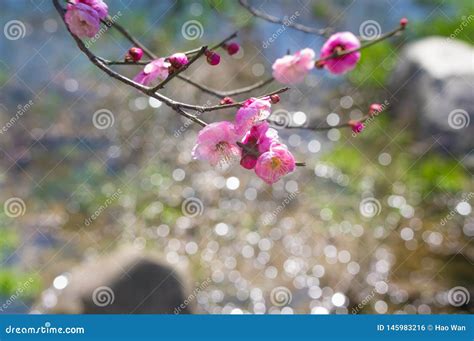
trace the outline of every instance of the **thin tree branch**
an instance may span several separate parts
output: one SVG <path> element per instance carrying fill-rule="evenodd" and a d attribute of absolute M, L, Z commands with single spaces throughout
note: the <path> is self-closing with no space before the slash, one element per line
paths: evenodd
<path fill-rule="evenodd" d="M 85 45 L 80 38 L 73 34 L 66 23 L 64 17 L 64 8 L 59 4 L 59 0 L 52 0 L 55 7 L 65 25 L 68 32 L 72 36 L 80 50 L 88 57 L 91 62 L 106 73 L 113 78 L 118 80 L 137 89 L 143 93 L 159 100 L 176 111 L 176 112 L 202 126 L 206 126 L 207 123 L 195 116 L 184 111 L 183 108 L 198 110 L 204 107 L 200 106 L 193 106 L 175 101 L 165 96 L 152 91 L 152 88 L 146 87 L 122 75 L 111 69 L 103 62 L 101 58 L 92 53 Z"/>
<path fill-rule="evenodd" d="M 197 109 L 195 109 L 203 112 L 232 108 L 236 107 L 240 107 L 247 101 L 243 100 L 245 101 L 236 102 L 231 104 L 218 105 L 206 107 L 201 107 L 201 110 Z M 284 87 L 272 92 L 256 97 L 257 98 L 263 98 L 278 94 L 285 92 L 290 89 L 288 87 Z"/>
<path fill-rule="evenodd" d="M 290 22 L 268 14 L 250 5 L 247 0 L 239 0 L 240 5 L 242 6 L 255 16 L 272 23 L 279 24 L 307 33 L 325 36 L 330 32 L 330 28 L 319 29 L 306 26 L 301 24 Z"/>
<path fill-rule="evenodd" d="M 321 131 L 327 131 L 333 129 L 337 129 L 351 127 L 351 126 L 348 121 L 340 124 L 332 126 L 318 124 L 320 125 L 306 126 L 293 126 L 289 125 L 287 126 L 283 126 L 283 128 L 288 129 L 300 129 L 304 130 Z M 362 116 L 362 118 L 358 120 L 360 123 L 364 123 L 369 119 L 373 117 L 376 117 L 378 114 L 369 115 Z M 277 126 L 279 126 L 278 122 L 273 120 L 267 119 L 268 122 Z"/>
<path fill-rule="evenodd" d="M 156 59 L 158 58 L 156 54 L 155 54 L 131 34 L 122 26 L 115 21 L 113 21 L 111 17 L 107 15 L 107 21 L 102 20 L 102 22 L 108 25 L 110 24 L 114 28 L 118 31 L 135 46 L 141 48 L 145 54 L 146 55 L 150 58 L 152 59 Z"/>
<path fill-rule="evenodd" d="M 184 75 L 179 75 L 177 78 L 181 79 L 196 87 L 202 91 L 221 99 L 221 98 L 234 96 L 250 92 L 257 89 L 261 88 L 271 83 L 275 79 L 272 77 L 265 80 L 259 81 L 252 85 L 245 87 L 237 89 L 226 91 L 222 91 L 211 88 L 196 82 L 190 78 Z"/>
<path fill-rule="evenodd" d="M 381 36 L 373 40 L 371 40 L 361 44 L 362 45 L 358 48 L 351 49 L 347 50 L 338 50 L 334 51 L 334 53 L 323 58 L 321 58 L 315 61 L 316 66 L 319 63 L 323 62 L 330 59 L 339 57 L 353 53 L 359 51 L 368 47 L 376 44 L 393 36 L 399 32 L 403 31 L 405 29 L 403 26 L 399 26 L 394 29 L 393 30 L 381 35 Z"/>
<path fill-rule="evenodd" d="M 187 64 L 183 65 L 177 70 L 175 71 L 164 80 L 157 85 L 151 90 L 155 92 L 160 89 L 161 89 L 169 82 L 175 77 L 177 76 L 184 71 L 192 64 L 196 61 L 204 54 L 207 49 L 207 46 L 204 46 L 200 48 L 199 52 L 192 57 L 188 62 Z"/>

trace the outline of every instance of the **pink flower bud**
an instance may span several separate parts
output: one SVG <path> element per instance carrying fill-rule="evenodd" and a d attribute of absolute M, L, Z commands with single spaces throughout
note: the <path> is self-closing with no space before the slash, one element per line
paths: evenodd
<path fill-rule="evenodd" d="M 185 53 L 175 53 L 168 58 L 168 60 L 174 68 L 178 69 L 187 64 L 188 63 L 188 59 Z"/>
<path fill-rule="evenodd" d="M 207 58 L 207 62 L 211 65 L 218 65 L 220 62 L 220 55 L 216 53 L 213 51 L 207 50 L 205 53 L 205 54 Z"/>
<path fill-rule="evenodd" d="M 364 128 L 364 127 L 363 123 L 359 121 L 354 121 L 352 120 L 348 122 L 349 126 L 351 126 L 353 132 L 356 134 L 361 133 Z"/>
<path fill-rule="evenodd" d="M 280 102 L 280 96 L 277 94 L 273 94 L 275 95 L 271 95 L 270 98 L 272 104 L 276 104 L 276 103 Z"/>
<path fill-rule="evenodd" d="M 250 155 L 245 155 L 241 158 L 240 163 L 240 164 L 243 168 L 247 169 L 251 169 L 255 168 L 257 161 L 258 158 L 256 156 Z"/>
<path fill-rule="evenodd" d="M 240 47 L 238 43 L 237 43 L 234 42 L 227 45 L 226 46 L 227 51 L 229 55 L 233 55 L 237 53 L 240 49 Z"/>
<path fill-rule="evenodd" d="M 141 48 L 135 47 L 133 47 L 129 49 L 127 55 L 125 56 L 125 60 L 130 60 L 136 62 L 140 61 L 143 55 L 143 52 Z"/>
<path fill-rule="evenodd" d="M 383 107 L 382 105 L 377 103 L 374 103 L 370 105 L 369 110 L 369 115 L 373 115 L 378 114 L 383 111 Z"/>
<path fill-rule="evenodd" d="M 224 97 L 220 102 L 221 105 L 231 104 L 235 103 L 233 99 L 230 97 Z"/>
<path fill-rule="evenodd" d="M 400 25 L 403 29 L 404 28 L 406 27 L 408 23 L 408 19 L 404 17 L 404 19 L 403 17 L 400 21 Z"/>

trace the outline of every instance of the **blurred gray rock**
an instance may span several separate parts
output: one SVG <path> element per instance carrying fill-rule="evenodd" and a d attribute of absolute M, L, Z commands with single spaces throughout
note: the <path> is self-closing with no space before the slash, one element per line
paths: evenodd
<path fill-rule="evenodd" d="M 172 314 L 176 313 L 187 314 L 191 313 L 191 307 L 187 303 L 186 289 L 176 271 L 162 264 L 151 256 L 144 256 L 134 250 L 122 250 L 80 265 L 65 275 L 67 279 L 67 284 L 65 288 L 50 288 L 43 293 L 41 302 L 33 308 L 32 312 L 59 314 Z M 53 294 L 57 298 L 51 298 Z"/>
<path fill-rule="evenodd" d="M 441 145 L 451 153 L 463 156 L 469 153 L 474 147 L 474 47 L 458 40 L 441 37 L 429 37 L 407 45 L 402 51 L 397 65 L 391 77 L 390 88 L 393 97 L 391 101 L 393 113 L 398 117 L 415 127 L 419 140 L 430 139 L 430 143 L 434 142 L 431 137 L 436 137 Z"/>

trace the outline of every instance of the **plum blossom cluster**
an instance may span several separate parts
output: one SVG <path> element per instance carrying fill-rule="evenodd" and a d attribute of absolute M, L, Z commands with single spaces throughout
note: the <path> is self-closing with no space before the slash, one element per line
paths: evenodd
<path fill-rule="evenodd" d="M 156 59 L 147 64 L 144 68 L 134 79 L 135 82 L 148 86 L 157 79 L 163 81 L 171 74 L 181 69 L 185 65 L 189 63 L 188 56 L 184 53 L 176 53 L 168 57 L 164 57 Z M 143 57 L 143 51 L 137 47 L 132 47 L 125 56 L 125 61 L 130 61 L 137 62 Z M 204 54 L 208 63 L 213 66 L 220 64 L 220 55 L 214 51 L 207 49 Z M 240 48 L 239 44 L 233 42 L 229 44 L 224 44 L 222 47 L 226 49 L 229 55 L 232 55 L 238 52 Z"/>
<path fill-rule="evenodd" d="M 207 161 L 213 166 L 225 166 L 238 161 L 243 168 L 254 171 L 258 177 L 269 184 L 273 184 L 303 164 L 296 162 L 294 157 L 285 144 L 280 141 L 277 130 L 270 128 L 267 120 L 271 113 L 272 104 L 277 104 L 281 100 L 277 94 L 289 88 L 282 89 L 272 94 L 259 97 L 252 97 L 243 102 L 235 103 L 231 97 L 223 97 L 222 93 L 182 77 L 186 81 L 202 90 L 221 98 L 220 105 L 213 106 L 212 110 L 234 107 L 238 108 L 233 122 L 223 121 L 208 124 L 196 116 L 185 112 L 183 108 L 194 110 L 199 113 L 207 111 L 205 107 L 176 102 L 157 92 L 174 77 L 178 76 L 200 57 L 204 56 L 210 66 L 220 65 L 221 55 L 215 51 L 220 47 L 232 56 L 240 51 L 240 44 L 228 41 L 236 37 L 235 33 L 210 49 L 203 47 L 183 53 L 175 53 L 167 57 L 157 57 L 137 41 L 123 28 L 112 22 L 130 42 L 139 46 L 133 46 L 126 53 L 122 62 L 109 61 L 102 59 L 102 63 L 97 63 L 98 58 L 80 40 L 76 39 L 77 44 L 83 49 L 87 49 L 90 60 L 113 77 L 131 85 L 130 80 L 118 73 L 112 71 L 107 65 L 145 64 L 143 68 L 133 79 L 133 86 L 149 96 L 159 99 L 179 113 L 204 127 L 198 134 L 197 141 L 192 151 L 193 158 Z M 406 27 L 408 19 L 402 18 L 399 27 L 368 43 L 362 42 L 351 32 L 339 32 L 330 36 L 321 48 L 318 60 L 314 49 L 306 48 L 278 59 L 272 64 L 273 79 L 286 84 L 296 84 L 302 82 L 307 74 L 314 68 L 324 68 L 333 74 L 343 74 L 355 68 L 361 57 L 360 50 L 381 40 L 389 38 Z M 92 38 L 99 32 L 101 23 L 108 23 L 113 21 L 108 15 L 108 7 L 103 0 L 68 0 L 66 10 L 63 18 L 71 34 L 80 38 L 88 37 Z M 369 120 L 385 109 L 381 104 L 372 104 L 367 115 L 359 120 L 351 120 L 336 127 L 350 127 L 354 135 L 362 132 Z M 251 91 L 269 82 L 259 82 L 252 86 L 227 92 L 235 95 Z M 52 0 L 59 12 L 63 14 L 63 8 L 58 4 L 58 0 Z M 145 52 L 152 60 L 140 62 Z M 301 29 L 302 25 L 297 28 L 307 32 L 314 32 L 311 28 Z M 147 87 L 158 81 L 155 87 Z"/>
<path fill-rule="evenodd" d="M 70 0 L 68 3 L 65 15 L 65 20 L 71 32 L 79 37 L 87 37 L 91 38 L 96 35 L 100 28 L 101 20 L 106 18 L 108 15 L 108 6 L 101 0 Z"/>
<path fill-rule="evenodd" d="M 291 55 L 290 54 L 276 60 L 272 66 L 273 72 L 273 77 L 278 81 L 285 84 L 295 84 L 300 83 L 313 68 L 325 68 L 331 73 L 336 75 L 343 74 L 354 69 L 361 58 L 361 49 L 374 43 L 362 45 L 358 38 L 351 32 L 346 31 L 344 32 L 338 32 L 330 36 L 326 41 L 321 48 L 319 59 L 315 60 L 316 53 L 310 48 L 305 48 Z M 399 28 L 377 40 L 386 39 L 399 31 L 405 29 L 408 23 L 407 18 L 401 18 Z"/>
<path fill-rule="evenodd" d="M 292 55 L 287 55 L 276 60 L 272 66 L 273 72 L 273 77 L 280 82 L 286 84 L 296 84 L 301 82 L 305 77 L 315 66 L 320 68 L 324 67 L 330 72 L 334 74 L 342 74 L 353 69 L 360 59 L 361 55 L 359 51 L 355 51 L 347 54 L 340 54 L 345 51 L 352 51 L 358 49 L 361 45 L 359 40 L 355 35 L 350 32 L 339 32 L 332 35 L 323 45 L 320 52 L 320 60 L 315 60 L 315 52 L 310 48 L 306 48 L 299 51 Z"/>
<path fill-rule="evenodd" d="M 247 169 L 255 171 L 256 175 L 269 184 L 273 184 L 289 173 L 294 172 L 296 165 L 295 158 L 285 145 L 279 140 L 277 131 L 269 127 L 269 125 L 265 120 L 271 115 L 271 104 L 279 101 L 278 94 L 261 98 L 251 98 L 245 101 L 237 111 L 234 122 L 224 121 L 209 124 L 200 131 L 192 153 L 195 159 L 206 160 L 213 166 L 220 166 L 232 163 L 240 158 L 240 165 Z"/>

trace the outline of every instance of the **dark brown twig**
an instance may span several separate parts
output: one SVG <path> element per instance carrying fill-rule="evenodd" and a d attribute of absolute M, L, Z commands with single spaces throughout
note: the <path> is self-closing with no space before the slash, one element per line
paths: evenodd
<path fill-rule="evenodd" d="M 252 85 L 245 87 L 237 89 L 226 91 L 222 91 L 211 88 L 196 82 L 190 78 L 184 75 L 180 75 L 176 77 L 185 81 L 194 86 L 202 91 L 221 99 L 221 98 L 234 96 L 250 92 L 257 89 L 261 88 L 271 83 L 275 79 L 272 77 L 265 80 L 259 81 Z"/>
<path fill-rule="evenodd" d="M 203 46 L 203 48 L 202 46 L 197 54 L 196 54 L 189 60 L 187 64 L 183 65 L 177 70 L 170 74 L 168 77 L 153 88 L 152 91 L 155 92 L 160 89 L 161 89 L 169 82 L 175 77 L 177 76 L 184 71 L 191 65 L 195 62 L 206 52 L 207 48 L 207 46 Z"/>
<path fill-rule="evenodd" d="M 277 17 L 268 14 L 251 6 L 247 0 L 239 0 L 239 3 L 252 14 L 255 16 L 272 23 L 279 24 L 307 33 L 325 36 L 331 31 L 330 28 L 319 29 L 310 27 L 301 24 L 290 22 L 292 21 L 286 21 Z"/>

